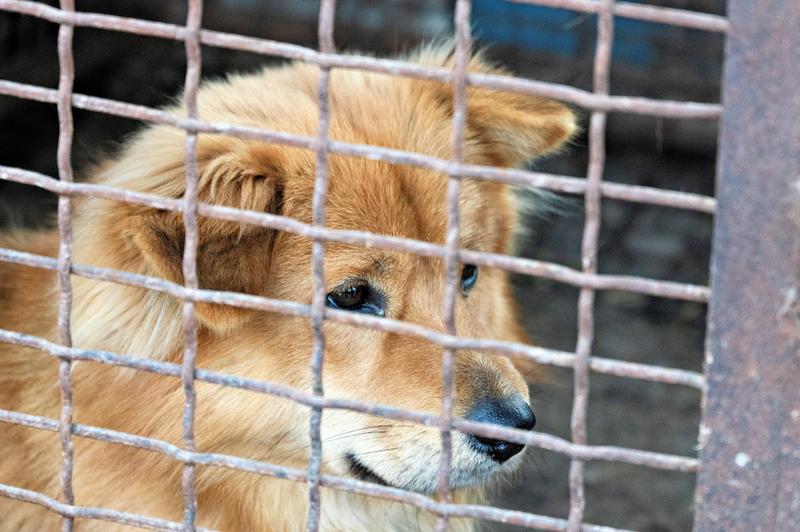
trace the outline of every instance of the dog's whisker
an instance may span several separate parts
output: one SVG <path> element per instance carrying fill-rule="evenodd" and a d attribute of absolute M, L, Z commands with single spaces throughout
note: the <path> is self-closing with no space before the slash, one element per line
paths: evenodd
<path fill-rule="evenodd" d="M 399 449 L 397 446 L 392 448 L 381 449 L 363 452 L 358 453 L 358 457 L 369 455 L 384 453 L 394 451 Z M 331 465 L 340 462 L 348 460 L 349 459 L 345 456 L 323 461 L 324 465 Z M 374 463 L 381 463 L 380 460 Z"/>
<path fill-rule="evenodd" d="M 358 438 L 369 437 L 379 437 L 385 433 L 382 431 L 368 431 L 366 432 L 358 432 L 356 433 L 323 439 L 323 444 L 338 441 L 349 438 L 360 437 Z M 304 445 L 289 452 L 286 456 L 287 458 L 295 455 L 303 451 L 307 451 L 312 446 L 308 445 Z"/>
<path fill-rule="evenodd" d="M 400 434 L 386 434 L 386 428 L 409 428 L 416 425 L 398 425 L 386 424 L 384 425 L 377 425 L 355 429 L 348 431 L 323 439 L 323 444 L 334 442 L 349 438 L 384 435 L 388 438 L 395 438 Z M 310 445 L 304 445 L 287 453 L 283 458 L 290 458 L 295 455 L 310 448 Z"/>

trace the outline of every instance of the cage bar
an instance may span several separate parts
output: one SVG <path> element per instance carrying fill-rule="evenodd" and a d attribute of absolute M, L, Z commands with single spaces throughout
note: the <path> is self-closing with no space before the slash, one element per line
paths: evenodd
<path fill-rule="evenodd" d="M 355 316 L 344 311 L 329 310 L 327 318 L 334 322 L 424 339 L 440 346 L 455 349 L 480 349 L 543 364 L 571 368 L 574 364 L 574 353 L 514 343 L 481 338 L 467 338 L 450 335 L 410 323 L 389 319 L 380 319 L 368 316 Z M 243 308 L 308 317 L 310 305 L 244 294 L 209 290 L 188 290 L 184 287 L 162 279 L 108 269 L 73 263 L 72 274 L 87 278 L 143 288 L 168 294 L 176 298 L 202 302 L 231 305 Z M 597 357 L 591 357 L 590 368 L 595 372 L 658 382 L 684 385 L 704 390 L 705 380 L 702 374 L 690 371 Z M 51 258 L 0 248 L 0 260 L 45 269 L 57 270 L 57 261 Z"/>
<path fill-rule="evenodd" d="M 619 17 L 709 31 L 720 32 L 725 32 L 729 30 L 729 24 L 726 18 L 721 16 L 682 9 L 671 8 L 653 5 L 644 5 L 637 3 L 622 1 L 616 1 L 612 8 L 612 14 Z M 572 10 L 585 13 L 602 14 L 604 9 L 604 0 L 507 0 L 515 3 L 530 4 L 555 8 Z"/>
<path fill-rule="evenodd" d="M 574 354 L 567 352 L 515 343 L 482 338 L 468 338 L 449 335 L 418 325 L 389 318 L 379 318 L 355 314 L 328 308 L 325 316 L 334 322 L 423 339 L 437 345 L 454 349 L 477 349 L 549 365 L 572 367 L 574 363 Z M 270 312 L 278 312 L 298 316 L 308 316 L 310 305 L 238 293 L 207 290 L 189 290 L 182 286 L 165 280 L 127 272 L 78 264 L 73 264 L 72 274 L 88 278 L 144 288 L 168 294 L 178 299 L 189 299 L 194 301 L 229 305 Z M 597 357 L 592 357 L 590 365 L 595 371 L 646 380 L 685 385 L 701 389 L 705 387 L 702 375 L 694 372 L 615 360 Z M 0 248 L 0 260 L 47 269 L 57 269 L 57 262 L 51 258 Z"/>
<path fill-rule="evenodd" d="M 468 73 L 467 82 L 471 85 L 556 99 L 592 110 L 615 111 L 669 117 L 696 118 L 718 118 L 721 112 L 721 105 L 692 102 L 679 102 L 635 97 L 599 95 L 570 86 L 499 75 L 479 73 Z M 201 29 L 200 38 L 201 44 L 245 51 L 315 64 L 322 67 L 355 69 L 452 83 L 452 70 L 444 68 L 426 67 L 402 61 L 355 55 L 322 54 L 309 48 L 263 39 Z M 68 13 L 30 0 L 0 0 L 0 9 L 34 16 L 58 23 L 66 20 L 76 26 L 85 26 L 178 40 L 185 40 L 185 28 L 180 26 L 93 13 Z"/>
<path fill-rule="evenodd" d="M 201 29 L 202 0 L 189 0 L 186 26 L 75 11 L 72 0 L 62 0 L 60 9 L 37 2 L 0 0 L 0 10 L 38 17 L 60 25 L 58 47 L 61 76 L 57 90 L 0 80 L 0 94 L 58 104 L 59 120 L 59 181 L 22 169 L 0 166 L 0 178 L 41 187 L 59 194 L 59 259 L 0 249 L 0 260 L 55 270 L 60 276 L 59 343 L 0 329 L 0 341 L 39 349 L 59 359 L 63 408 L 60 421 L 0 409 L 0 422 L 60 432 L 63 450 L 62 485 L 65 502 L 2 484 L 0 495 L 39 504 L 64 517 L 64 530 L 70 530 L 74 517 L 105 520 L 142 527 L 191 530 L 196 529 L 195 469 L 197 465 L 226 467 L 310 484 L 308 530 L 318 529 L 321 486 L 407 503 L 440 516 L 437 527 L 444 529 L 449 517 L 467 517 L 551 530 L 616 530 L 583 523 L 583 462 L 590 460 L 614 461 L 667 470 L 697 472 L 701 463 L 697 459 L 616 447 L 587 445 L 585 429 L 589 371 L 706 389 L 706 378 L 698 373 L 591 356 L 593 292 L 612 289 L 705 303 L 711 295 L 707 287 L 627 276 L 597 274 L 595 261 L 601 197 L 714 213 L 717 200 L 694 194 L 602 182 L 604 121 L 607 112 L 625 112 L 664 117 L 714 119 L 722 113 L 721 105 L 608 95 L 608 81 L 613 15 L 732 34 L 728 58 L 741 59 L 753 40 L 764 59 L 776 45 L 786 66 L 781 77 L 762 60 L 753 72 L 744 60 L 728 66 L 726 97 L 738 107 L 725 110 L 726 125 L 749 114 L 757 103 L 779 115 L 762 119 L 764 129 L 778 124 L 778 137 L 789 140 L 781 153 L 752 127 L 740 138 L 724 127 L 719 186 L 725 200 L 717 226 L 714 291 L 709 352 L 714 356 L 731 334 L 739 347 L 737 363 L 747 360 L 745 333 L 731 329 L 747 306 L 726 282 L 745 279 L 731 259 L 740 248 L 784 261 L 782 300 L 774 290 L 758 295 L 782 304 L 777 310 L 784 346 L 797 352 L 797 270 L 786 266 L 786 249 L 792 249 L 789 264 L 798 265 L 798 230 L 787 236 L 773 218 L 752 224 L 751 232 L 785 236 L 782 256 L 773 247 L 741 238 L 730 204 L 746 214 L 788 212 L 785 184 L 798 179 L 798 127 L 786 118 L 798 115 L 796 101 L 783 104 L 783 115 L 769 91 L 747 102 L 743 95 L 769 73 L 775 75 L 774 88 L 790 81 L 791 53 L 800 44 L 790 29 L 800 21 L 796 7 L 774 22 L 765 8 L 736 6 L 733 21 L 703 13 L 609 0 L 511 0 L 598 14 L 599 32 L 594 91 L 506 76 L 465 72 L 469 40 L 469 0 L 456 0 L 456 59 L 454 68 L 430 68 L 395 60 L 335 54 L 333 43 L 334 0 L 322 0 L 319 23 L 320 51 L 285 43 Z M 558 99 L 593 111 L 590 132 L 590 162 L 587 179 L 463 164 L 462 143 L 464 131 L 466 87 L 470 85 Z M 371 71 L 450 83 L 454 87 L 453 157 L 445 160 L 404 151 L 328 139 L 328 86 L 331 67 Z M 539 261 L 458 249 L 458 190 L 464 178 L 484 179 L 584 195 L 587 208 L 581 271 Z M 323 227 L 328 152 L 426 168 L 448 175 L 448 232 L 445 245 Z M 320 67 L 318 136 L 308 137 L 240 125 L 205 122 L 197 117 L 196 100 L 201 65 L 200 44 L 306 61 Z M 439 416 L 322 395 L 323 320 L 425 339 L 443 348 L 444 406 Z M 494 340 L 458 337 L 451 319 L 460 261 L 553 279 L 581 287 L 578 345 L 575 354 Z M 453 418 L 453 354 L 460 349 L 476 349 L 575 369 L 576 380 L 571 442 L 549 435 Z M 332 241 L 374 246 L 444 259 L 448 281 L 443 307 L 447 331 L 439 332 L 408 323 L 325 309 L 323 275 L 324 243 Z M 199 133 L 217 133 L 316 150 L 317 162 L 312 225 L 273 215 L 197 203 L 196 142 Z M 186 130 L 186 193 L 180 201 L 98 185 L 73 183 L 69 156 L 72 134 L 71 107 L 170 125 Z M 194 368 L 197 342 L 193 307 L 202 301 L 310 317 L 314 334 L 312 394 L 279 385 Z M 476 505 L 456 505 L 448 502 L 451 430 L 541 447 L 571 457 L 569 520 Z M 324 408 L 346 409 L 439 428 L 443 438 L 438 502 L 420 494 L 321 473 L 320 419 Z M 199 289 L 196 276 L 197 224 L 198 215 L 294 232 L 312 239 L 313 298 L 310 305 L 241 294 Z M 187 53 L 186 118 L 161 110 L 73 93 L 71 37 L 75 25 L 184 41 Z M 181 365 L 73 347 L 69 338 L 70 274 L 165 292 L 184 302 L 184 357 Z M 69 201 L 73 196 L 103 197 L 182 213 L 186 230 L 183 285 L 151 277 L 72 263 Z M 194 441 L 195 380 L 284 397 L 311 407 L 309 468 L 305 471 L 224 455 L 197 452 Z M 184 464 L 184 523 L 180 524 L 110 510 L 75 506 L 71 491 L 72 435 L 159 452 Z M 76 360 L 115 365 L 181 379 L 185 395 L 183 448 L 159 440 L 72 423 L 69 366 Z M 731 495 L 717 490 L 719 479 L 730 473 L 731 435 L 720 426 L 732 397 L 784 401 L 771 422 L 800 419 L 796 389 L 786 382 L 798 362 L 781 351 L 775 356 L 785 367 L 764 374 L 781 382 L 785 393 L 778 398 L 762 382 L 731 385 L 728 374 L 742 375 L 744 366 L 729 367 L 729 359 L 709 356 L 710 386 L 705 411 L 708 437 L 698 491 L 698 529 L 712 528 L 731 513 Z M 763 500 L 754 502 L 753 524 L 772 518 L 778 528 L 798 529 L 797 496 L 789 488 L 800 476 L 790 454 L 799 438 L 797 423 L 788 422 L 778 443 L 765 441 L 764 434 L 755 430 L 745 444 L 764 445 L 774 459 L 768 468 L 744 450 L 733 458 L 760 485 L 774 487 L 779 503 L 773 517 Z M 763 197 L 757 197 L 761 186 L 742 169 L 776 177 Z M 739 185 L 757 199 L 740 210 Z M 787 11 L 784 5 L 771 0 L 773 14 Z M 775 330 L 775 323 L 766 319 L 760 331 Z M 781 350 L 772 336 L 772 352 Z M 740 284 L 755 291 L 758 284 Z M 790 82 L 782 95 L 792 94 Z M 775 201 L 783 210 L 769 209 Z"/>
<path fill-rule="evenodd" d="M 321 475 L 321 485 L 335 489 L 372 496 L 388 500 L 407 503 L 423 510 L 442 515 L 479 519 L 547 530 L 565 530 L 566 520 L 479 505 L 442 504 L 417 493 L 347 478 Z M 188 452 L 168 442 L 75 423 L 74 427 L 76 435 L 161 453 L 178 460 L 211 466 L 229 468 L 299 482 L 307 482 L 307 471 L 221 454 Z M 57 431 L 58 422 L 43 417 L 0 410 L 0 422 L 12 423 L 44 430 Z M 0 494 L 20 500 L 28 500 L 14 492 L 15 488 L 0 483 Z M 584 524 L 583 531 L 605 532 L 618 531 L 622 529 Z M 107 519 L 116 522 L 121 522 L 118 512 L 109 511 L 113 514 Z M 37 497 L 47 497 L 39 493 L 22 490 Z M 93 515 L 92 519 L 104 519 Z"/>
<path fill-rule="evenodd" d="M 724 88 L 725 112 L 722 119 L 717 183 L 720 208 L 715 224 L 712 284 L 707 343 L 706 368 L 709 382 L 700 434 L 702 465 L 697 482 L 695 530 L 702 532 L 716 530 L 800 530 L 800 520 L 800 304 L 800 100 L 796 89 L 800 74 L 800 32 L 800 3 L 769 0 L 758 2 L 730 2 L 731 27 L 726 49 Z"/>
<path fill-rule="evenodd" d="M 73 172 L 71 160 L 74 128 L 71 105 L 74 76 L 74 64 L 72 46 L 74 29 L 71 24 L 60 24 L 57 43 L 59 64 L 59 77 L 57 106 L 59 129 L 57 152 L 57 162 L 60 183 L 70 184 L 73 180 Z M 72 287 L 71 280 L 73 235 L 71 222 L 72 212 L 71 198 L 67 196 L 59 196 L 57 225 L 59 237 L 59 250 L 57 263 L 59 296 L 58 311 L 58 334 L 60 343 L 65 347 L 72 347 L 71 321 L 72 301 Z M 63 503 L 67 505 L 75 504 L 73 481 L 74 453 L 72 438 L 73 398 L 71 377 L 72 361 L 68 359 L 61 359 L 59 363 L 59 373 L 58 382 L 60 390 L 61 408 L 59 431 L 62 456 L 60 479 Z M 74 516 L 63 514 L 62 532 L 71 532 L 74 527 Z M 74 0 L 60 0 L 61 8 L 67 11 L 74 11 Z"/>
<path fill-rule="evenodd" d="M 462 164 L 464 157 L 464 143 L 467 120 L 467 70 L 471 48 L 471 35 L 470 22 L 471 4 L 470 0 L 457 0 L 454 13 L 455 43 L 452 83 L 453 98 L 452 103 L 451 159 L 454 164 Z M 446 282 L 442 303 L 442 316 L 445 330 L 448 334 L 456 335 L 455 306 L 458 293 L 459 271 L 460 210 L 459 205 L 461 190 L 461 181 L 459 177 L 451 174 L 448 178 L 447 197 L 447 225 L 445 239 L 444 265 Z M 455 349 L 447 347 L 443 351 L 441 368 L 442 382 L 442 401 L 440 427 L 441 441 L 440 462 L 437 474 L 437 497 L 440 502 L 448 503 L 452 500 L 449 480 L 452 464 L 452 419 L 456 392 L 454 376 Z M 440 514 L 436 526 L 437 532 L 442 532 L 448 529 L 448 517 Z"/>
<path fill-rule="evenodd" d="M 38 505 L 63 516 L 65 520 L 71 521 L 77 518 L 99 520 L 114 523 L 127 525 L 145 529 L 162 531 L 167 530 L 179 531 L 184 529 L 183 524 L 160 519 L 124 512 L 102 508 L 88 507 L 82 507 L 63 503 L 44 494 L 0 483 L 0 496 L 24 502 Z M 206 528 L 197 528 L 201 532 L 211 532 Z"/>
<path fill-rule="evenodd" d="M 582 270 L 585 274 L 596 274 L 599 233 L 601 221 L 601 187 L 605 164 L 605 146 L 606 112 L 595 111 L 591 115 L 589 133 L 589 165 L 587 171 L 587 187 L 585 195 L 585 221 L 581 248 Z M 574 363 L 574 394 L 571 421 L 571 432 L 573 443 L 587 445 L 587 415 L 589 396 L 590 357 L 593 345 L 594 329 L 594 308 L 595 290 L 590 287 L 582 287 L 578 302 L 578 335 Z M 598 17 L 598 36 L 595 53 L 593 78 L 594 94 L 608 95 L 609 91 L 611 55 L 614 35 L 613 16 L 614 0 L 602 0 Z M 569 481 L 570 504 L 568 531 L 577 532 L 581 528 L 585 506 L 585 494 L 584 461 L 573 459 L 570 464 Z"/>
<path fill-rule="evenodd" d="M 188 289 L 198 289 L 197 264 L 197 255 L 199 244 L 198 211 L 198 175 L 197 154 L 198 132 L 187 128 L 184 157 L 186 169 L 182 214 L 185 234 L 182 267 L 184 286 Z M 184 342 L 181 376 L 184 399 L 184 405 L 182 421 L 182 435 L 185 448 L 189 451 L 196 451 L 195 430 L 196 395 L 195 386 L 195 367 L 198 345 L 195 301 L 184 300 L 182 311 L 182 323 Z M 199 86 L 201 69 L 201 54 L 198 34 L 202 17 L 202 0 L 187 0 L 186 34 L 185 43 L 187 68 L 185 77 L 184 102 L 188 117 L 196 119 L 198 114 L 197 105 L 197 94 Z M 184 503 L 184 530 L 191 531 L 196 529 L 197 510 L 196 477 L 195 464 L 187 463 L 183 467 L 182 484 Z"/>
<path fill-rule="evenodd" d="M 472 422 L 457 418 L 453 422 L 453 426 L 461 432 L 539 447 L 585 460 L 616 461 L 662 469 L 692 472 L 697 471 L 697 460 L 692 458 L 611 446 L 576 445 L 557 437 L 533 431 L 525 431 L 489 424 Z M 234 376 L 206 370 L 198 369 L 196 379 L 237 389 L 243 389 L 283 397 L 307 406 L 346 409 L 402 421 L 410 421 L 428 426 L 440 425 L 440 417 L 429 414 L 405 410 L 390 406 L 345 399 L 322 398 L 300 392 L 295 389 L 274 383 Z M 170 376 L 180 376 L 179 366 L 172 364 L 101 351 L 66 348 L 37 337 L 0 329 L 0 341 L 35 348 L 57 357 L 97 362 Z"/>
<path fill-rule="evenodd" d="M 324 394 L 322 373 L 325 353 L 325 339 L 323 325 L 325 314 L 326 290 L 324 276 L 324 241 L 318 238 L 312 240 L 312 268 L 313 284 L 312 301 L 309 314 L 313 338 L 311 365 L 312 381 L 312 391 L 314 396 L 322 398 Z M 316 171 L 312 202 L 312 224 L 317 227 L 324 227 L 326 210 L 326 196 L 328 185 L 328 134 L 330 122 L 329 96 L 330 84 L 330 67 L 320 66 L 318 88 L 318 135 L 316 149 Z M 321 516 L 320 481 L 322 457 L 321 423 L 323 410 L 321 406 L 315 406 L 311 409 L 309 435 L 311 442 L 308 467 L 309 505 L 307 528 L 310 532 L 318 530 Z M 336 4 L 335 0 L 321 0 L 318 29 L 320 51 L 326 53 L 334 53 L 334 43 L 333 30 Z"/>
<path fill-rule="evenodd" d="M 412 152 L 381 147 L 333 140 L 329 142 L 329 151 L 347 156 L 364 157 L 396 164 L 409 165 L 468 178 L 505 182 L 509 184 L 542 188 L 569 194 L 584 194 L 587 186 L 585 179 L 581 178 L 514 169 L 452 163 L 445 160 Z M 316 138 L 247 126 L 186 119 L 163 111 L 106 99 L 73 94 L 73 107 L 162 124 L 209 133 L 225 134 L 307 149 L 316 149 Z M 716 205 L 715 199 L 707 196 L 643 186 L 604 182 L 600 186 L 604 196 L 615 199 L 713 213 Z M 58 99 L 56 91 L 39 87 L 0 80 L 0 94 L 53 103 Z M 0 165 L 0 179 L 13 180 L 19 170 Z M 58 193 L 67 193 L 74 188 L 49 189 Z M 59 185 L 40 182 L 35 186 L 54 187 Z"/>
<path fill-rule="evenodd" d="M 709 297 L 709 289 L 703 286 L 667 281 L 660 281 L 634 276 L 587 273 L 554 263 L 499 254 L 462 249 L 461 253 L 462 259 L 478 265 L 547 278 L 575 286 L 598 289 L 617 290 L 690 301 L 707 302 Z M 291 232 L 312 238 L 406 252 L 422 256 L 444 257 L 444 247 L 429 242 L 390 236 L 361 231 L 329 229 L 303 223 L 291 218 L 258 212 L 205 204 L 200 204 L 198 208 L 201 215 L 209 217 Z M 93 184 L 62 184 L 37 173 L 8 167 L 0 166 L 0 178 L 40 187 L 57 193 L 99 197 L 155 207 L 161 209 L 181 212 L 182 208 L 179 201 L 150 194 L 136 193 Z"/>

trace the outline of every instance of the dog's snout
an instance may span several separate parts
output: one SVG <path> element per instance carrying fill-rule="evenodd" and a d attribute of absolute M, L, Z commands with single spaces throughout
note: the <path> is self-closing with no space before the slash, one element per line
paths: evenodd
<path fill-rule="evenodd" d="M 479 401 L 469 412 L 466 418 L 471 421 L 495 424 L 525 430 L 533 430 L 536 420 L 533 411 L 524 399 L 517 394 L 509 397 L 485 399 Z M 524 445 L 475 435 L 470 435 L 470 442 L 473 448 L 477 451 L 488 455 L 501 464 L 524 449 Z"/>

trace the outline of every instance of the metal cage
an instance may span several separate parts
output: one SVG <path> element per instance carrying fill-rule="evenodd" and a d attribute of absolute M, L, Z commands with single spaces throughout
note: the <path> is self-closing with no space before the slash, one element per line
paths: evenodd
<path fill-rule="evenodd" d="M 333 34 L 334 0 L 322 0 L 319 16 L 319 50 L 279 42 L 201 29 L 202 0 L 189 0 L 185 26 L 76 11 L 73 0 L 61 0 L 60 9 L 29 0 L 0 0 L 0 10 L 36 17 L 58 24 L 59 85 L 57 90 L 0 80 L 0 94 L 57 104 L 59 117 L 58 180 L 25 169 L 0 166 L 0 179 L 39 187 L 58 194 L 59 259 L 0 249 L 0 260 L 57 271 L 60 285 L 58 342 L 0 329 L 0 341 L 39 349 L 60 360 L 61 418 L 56 420 L 0 409 L 0 421 L 59 432 L 62 446 L 61 500 L 8 485 L 0 485 L 0 495 L 40 505 L 63 516 L 63 530 L 71 530 L 75 518 L 99 519 L 151 529 L 196 530 L 195 467 L 218 466 L 309 483 L 308 530 L 319 528 L 320 486 L 404 502 L 438 515 L 438 530 L 446 530 L 449 517 L 466 517 L 549 530 L 613 530 L 584 523 L 584 463 L 591 460 L 615 461 L 661 469 L 698 473 L 695 521 L 696 530 L 800 530 L 800 347 L 800 229 L 797 222 L 800 169 L 800 103 L 796 92 L 800 74 L 800 4 L 778 0 L 731 1 L 728 18 L 688 11 L 613 0 L 511 0 L 598 15 L 593 93 L 563 85 L 465 71 L 471 45 L 469 0 L 455 1 L 455 67 L 451 70 L 335 52 Z M 590 110 L 588 169 L 584 178 L 463 164 L 466 89 L 469 85 L 554 98 Z M 365 70 L 451 83 L 454 90 L 452 157 L 447 161 L 415 153 L 328 139 L 328 83 L 331 68 Z M 458 195 L 463 179 L 492 180 L 584 195 L 586 215 L 580 271 L 552 263 L 460 249 Z M 448 175 L 448 231 L 445 245 L 324 227 L 329 152 L 431 169 Z M 238 125 L 206 122 L 197 117 L 196 97 L 201 70 L 200 45 L 245 51 L 313 63 L 320 68 L 318 136 L 308 137 Z M 439 416 L 323 395 L 321 370 L 325 351 L 324 320 L 420 338 L 441 346 L 444 396 Z M 453 317 L 460 261 L 551 279 L 580 287 L 577 349 L 572 353 L 486 339 L 457 337 Z M 598 273 L 596 261 L 602 197 L 716 214 L 711 287 Z M 447 331 L 441 333 L 408 323 L 325 309 L 323 248 L 331 240 L 444 258 L 448 284 L 442 307 Z M 609 95 L 609 75 L 615 16 L 727 34 L 723 105 Z M 453 357 L 458 349 L 475 349 L 574 369 L 572 440 L 454 418 Z M 314 150 L 317 163 L 311 225 L 280 216 L 202 204 L 197 199 L 196 143 L 201 133 L 223 134 Z M 633 113 L 662 117 L 722 119 L 718 177 L 718 199 L 694 194 L 604 182 L 606 114 Z M 313 332 L 313 393 L 195 368 L 196 342 L 195 304 L 211 302 L 309 317 Z M 181 201 L 73 181 L 71 161 L 73 107 L 185 129 L 186 195 Z M 321 474 L 320 418 L 326 408 L 346 409 L 440 428 L 442 450 L 436 499 L 399 489 Z M 568 520 L 478 505 L 458 505 L 451 502 L 448 478 L 453 430 L 540 447 L 570 456 Z M 297 233 L 313 240 L 313 299 L 310 305 L 198 288 L 196 271 L 198 215 Z M 704 391 L 700 459 L 587 443 L 586 420 L 590 372 L 692 387 Z M 595 291 L 611 289 L 711 304 L 705 374 L 592 356 Z M 195 380 L 285 397 L 311 408 L 311 451 L 307 471 L 196 450 L 194 434 Z M 70 331 L 71 274 L 163 292 L 183 301 L 184 356 L 182 365 L 72 347 Z M 77 196 L 95 196 L 183 213 L 185 225 L 184 284 L 80 264 L 72 262 L 71 198 Z M 90 27 L 186 42 L 185 117 L 146 107 L 74 93 L 73 28 Z M 73 437 L 92 438 L 161 453 L 183 463 L 184 523 L 106 509 L 79 506 L 72 493 Z M 184 392 L 183 446 L 73 422 L 71 366 L 82 359 L 181 378 Z"/>

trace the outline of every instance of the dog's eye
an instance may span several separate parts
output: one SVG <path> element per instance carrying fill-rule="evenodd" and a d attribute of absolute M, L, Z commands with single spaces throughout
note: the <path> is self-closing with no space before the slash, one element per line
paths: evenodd
<path fill-rule="evenodd" d="M 379 316 L 385 316 L 384 302 L 384 298 L 382 294 L 376 290 L 372 289 L 368 283 L 364 282 L 348 283 L 339 287 L 328 293 L 326 302 L 329 307 L 337 309 L 357 312 Z"/>
<path fill-rule="evenodd" d="M 478 276 L 478 268 L 474 265 L 469 264 L 465 264 L 463 267 L 461 277 L 461 286 L 462 292 L 466 293 L 474 286 L 477 280 Z"/>

